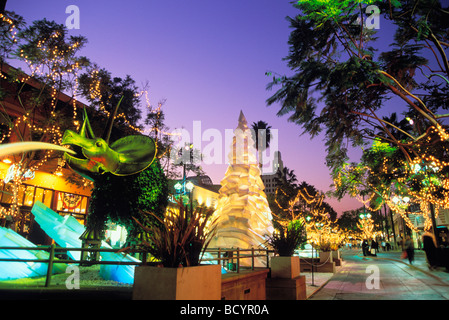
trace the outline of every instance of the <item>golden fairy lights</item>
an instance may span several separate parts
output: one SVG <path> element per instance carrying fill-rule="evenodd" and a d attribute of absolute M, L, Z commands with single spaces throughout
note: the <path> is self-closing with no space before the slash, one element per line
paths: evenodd
<path fill-rule="evenodd" d="M 382 234 L 380 231 L 376 231 L 375 228 L 376 226 L 373 219 L 370 217 L 364 217 L 358 220 L 360 221 L 357 223 L 357 227 L 363 236 L 364 239 L 373 239 Z"/>
<path fill-rule="evenodd" d="M 35 43 L 38 58 L 33 55 L 28 56 L 26 49 L 19 50 L 19 55 L 28 66 L 30 71 L 28 75 L 20 72 L 14 75 L 14 80 L 18 85 L 17 98 L 25 113 L 10 122 L 6 130 L 2 130 L 0 137 L 0 144 L 14 134 L 18 134 L 18 138 L 23 140 L 34 139 L 38 135 L 40 140 L 56 144 L 61 144 L 63 132 L 58 125 L 58 115 L 56 107 L 59 101 L 59 94 L 64 88 L 60 87 L 61 83 L 71 83 L 67 90 L 72 90 L 70 103 L 72 107 L 72 124 L 78 132 L 80 125 L 78 118 L 80 104 L 77 100 L 79 86 L 78 73 L 84 65 L 83 59 L 76 59 L 75 54 L 81 46 L 83 40 L 71 40 L 70 44 L 64 43 L 64 34 L 60 32 L 54 32 L 46 37 L 41 36 Z M 21 155 L 20 164 L 32 171 L 37 171 L 50 159 L 54 157 L 54 152 L 50 149 L 45 151 L 39 151 L 38 158 L 31 154 Z M 40 83 L 38 98 L 26 102 L 21 96 L 22 90 L 31 81 Z M 92 75 L 93 81 L 90 90 L 91 98 L 101 97 L 101 85 L 97 70 L 93 70 Z M 36 124 L 36 116 L 32 111 L 44 106 L 49 116 L 44 120 L 49 125 Z M 9 38 L 16 44 L 16 28 L 13 21 L 1 13 L 0 20 L 9 24 Z M 7 215 L 16 217 L 20 214 L 18 205 L 15 201 L 8 209 L 0 208 L 0 217 Z M 161 103 L 154 111 L 149 102 L 148 91 L 139 92 L 139 97 L 145 97 L 150 112 L 156 113 L 159 118 L 161 114 Z M 20 174 L 11 181 L 13 198 L 17 198 L 17 191 L 22 182 Z M 124 113 L 120 113 L 115 117 L 121 119 L 123 123 L 135 131 L 143 133 L 141 129 L 131 125 Z M 53 174 L 60 175 L 65 162 L 60 160 Z M 51 96 L 46 103 L 40 102 L 45 90 Z M 109 113 L 101 102 L 100 111 L 108 117 Z M 12 76 L 0 71 L 0 79 L 8 79 Z M 5 111 L 5 107 L 0 100 L 0 107 Z M 54 45 L 60 40 L 61 44 Z"/>
<path fill-rule="evenodd" d="M 22 183 L 26 178 L 26 173 L 32 171 L 23 167 L 19 164 L 12 164 L 9 168 L 9 175 L 8 179 L 12 179 L 12 182 L 10 183 L 11 193 L 11 201 L 10 206 L 11 207 L 7 208 L 0 206 L 0 218 L 4 218 L 4 217 L 8 216 L 14 219 L 20 216 L 19 203 L 19 196 L 18 198 L 19 189 Z M 6 181 L 3 182 L 6 183 Z"/>
<path fill-rule="evenodd" d="M 14 41 L 18 41 L 16 39 L 17 30 L 16 32 L 16 27 L 14 24 L 13 20 L 8 17 L 2 13 L 0 13 L 0 19 L 4 22 L 10 26 L 8 31 L 7 33 L 12 37 L 10 38 Z"/>
<path fill-rule="evenodd" d="M 297 190 L 296 195 L 289 200 L 286 207 L 282 206 L 278 199 L 279 195 L 289 198 L 282 188 L 277 187 L 275 194 L 275 203 L 284 213 L 288 215 L 288 218 L 279 217 L 276 213 L 272 212 L 272 214 L 280 224 L 286 227 L 290 221 L 303 219 L 306 227 L 308 242 L 316 245 L 322 250 L 337 250 L 346 237 L 345 233 L 335 224 L 330 220 L 329 216 L 322 205 L 324 198 L 324 194 L 318 193 L 312 196 L 305 188 Z M 304 201 L 310 208 L 307 213 L 297 209 L 297 205 L 300 201 Z"/>
<path fill-rule="evenodd" d="M 18 117 L 10 123 L 7 130 L 3 132 L 0 140 L 1 144 L 15 132 L 21 140 L 33 139 L 35 135 L 39 135 L 41 140 L 56 144 L 60 144 L 62 137 L 62 132 L 56 121 L 56 106 L 59 92 L 58 85 L 63 77 L 78 79 L 77 71 L 81 68 L 78 61 L 71 62 L 74 52 L 81 44 L 77 41 L 63 48 L 54 45 L 50 42 L 61 35 L 56 32 L 46 38 L 38 40 L 36 46 L 41 58 L 33 60 L 29 58 L 23 49 L 19 52 L 20 57 L 26 62 L 30 70 L 30 74 L 18 73 L 14 80 L 19 86 L 17 94 L 19 102 L 24 111 L 23 115 Z M 21 156 L 21 160 L 15 165 L 22 168 L 15 173 L 11 183 L 12 202 L 9 208 L 0 208 L 0 217 L 7 215 L 15 218 L 20 215 L 19 205 L 17 201 L 18 190 L 24 178 L 22 174 L 26 171 L 35 172 L 53 156 L 53 150 L 40 151 L 39 157 L 35 158 L 33 154 Z M 48 120 L 48 126 L 44 126 L 40 123 L 36 124 L 35 114 L 30 112 L 43 104 L 40 100 L 45 88 L 50 95 L 49 103 L 45 105 L 49 114 Z M 26 84 L 36 77 L 40 77 L 41 88 L 37 98 L 24 103 L 21 93 Z M 10 25 L 9 32 L 13 41 L 17 42 L 15 37 L 16 33 L 13 21 L 0 13 L 0 19 Z M 73 98 L 73 119 L 76 126 L 76 99 Z M 62 165 L 58 165 L 55 173 L 61 172 Z M 8 75 L 1 73 L 1 79 L 8 79 Z M 75 93 L 77 88 L 77 79 L 75 85 Z M 2 105 L 3 111 L 6 108 Z"/>
<path fill-rule="evenodd" d="M 283 210 L 284 212 L 288 212 L 290 216 L 289 220 L 297 220 L 302 213 L 298 211 L 298 214 L 295 214 L 294 206 L 298 203 L 300 199 L 304 200 L 308 205 L 315 204 L 319 207 L 321 205 L 325 195 L 321 195 L 318 197 L 311 196 L 305 188 L 302 190 L 298 190 L 296 196 L 288 201 L 288 205 L 285 209 L 278 201 L 278 195 L 280 191 L 284 196 L 289 197 L 282 188 L 277 188 L 275 192 L 275 202 L 279 208 Z"/>
<path fill-rule="evenodd" d="M 107 110 L 102 98 L 103 93 L 101 91 L 101 79 L 99 76 L 99 72 L 96 68 L 91 71 L 90 77 L 93 81 L 90 83 L 89 90 L 90 98 L 93 100 L 97 99 L 99 103 L 99 109 L 106 117 L 110 117 L 110 112 Z M 116 115 L 114 119 L 121 119 L 124 124 L 133 130 L 140 133 L 145 133 L 141 129 L 131 124 L 124 113 L 122 112 Z M 140 94 L 141 95 L 145 94 L 146 98 L 147 106 L 149 103 L 147 95 L 147 91 L 143 90 Z"/>
<path fill-rule="evenodd" d="M 347 165 L 335 175 L 334 184 L 337 190 L 343 187 L 348 187 L 347 183 L 357 175 L 360 179 L 349 186 L 349 193 L 357 198 L 368 210 L 377 211 L 384 202 L 395 214 L 399 214 L 407 226 L 415 232 L 419 231 L 417 227 L 411 220 L 407 211 L 411 203 L 419 204 L 420 208 L 420 212 L 413 212 L 413 215 L 421 215 L 424 219 L 424 229 L 429 231 L 432 226 L 431 217 L 429 213 L 429 206 L 433 205 L 435 209 L 435 216 L 438 217 L 438 208 L 449 208 L 449 178 L 443 173 L 443 169 L 449 167 L 449 162 L 439 159 L 433 155 L 429 155 L 423 152 L 418 156 L 414 157 L 410 162 L 406 161 L 399 161 L 399 166 L 392 168 L 387 157 L 382 160 L 377 172 L 367 166 L 361 165 Z M 368 176 L 373 177 L 380 173 L 395 176 L 394 184 L 390 186 L 384 185 L 375 185 L 369 182 Z M 360 197 L 362 190 L 370 190 L 371 192 L 369 199 L 365 200 Z M 377 206 L 373 208 L 373 200 L 375 197 L 383 199 L 377 202 Z M 407 203 L 398 200 L 402 196 L 408 199 Z M 439 133 L 443 134 L 444 130 L 440 130 Z"/>
<path fill-rule="evenodd" d="M 12 42 L 15 43 L 17 42 L 16 36 L 17 32 L 16 27 L 12 19 L 11 19 L 2 13 L 0 13 L 0 18 L 2 22 L 3 22 L 10 26 L 9 27 L 8 32 L 7 30 L 6 35 L 9 35 Z M 2 79 L 6 80 L 7 78 L 7 76 L 3 74 L 1 70 L 0 71 L 0 79 Z"/>

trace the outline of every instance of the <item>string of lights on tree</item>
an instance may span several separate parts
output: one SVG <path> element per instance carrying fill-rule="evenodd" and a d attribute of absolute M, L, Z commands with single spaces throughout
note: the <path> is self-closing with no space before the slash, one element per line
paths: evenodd
<path fill-rule="evenodd" d="M 275 193 L 275 202 L 278 207 L 287 216 L 281 216 L 273 212 L 271 213 L 278 223 L 284 226 L 284 230 L 290 221 L 304 219 L 306 227 L 308 242 L 315 244 L 323 251 L 337 250 L 347 236 L 330 220 L 329 216 L 322 205 L 324 200 L 324 194 L 319 193 L 312 195 L 308 192 L 306 188 L 298 189 L 294 197 L 289 197 L 287 193 L 280 187 L 277 187 Z M 297 205 L 301 200 L 305 201 L 311 208 L 307 213 L 297 209 Z M 279 194 L 285 197 L 289 198 L 287 206 L 282 206 L 279 200 Z"/>
<path fill-rule="evenodd" d="M 25 126 L 29 130 L 30 135 L 37 134 L 48 142 L 61 145 L 63 133 L 56 120 L 56 107 L 60 90 L 58 86 L 58 80 L 64 78 L 73 83 L 72 92 L 72 125 L 79 131 L 78 110 L 77 99 L 79 86 L 78 73 L 81 67 L 78 61 L 71 63 L 69 61 L 81 44 L 77 41 L 64 47 L 54 45 L 54 40 L 64 36 L 58 32 L 54 32 L 48 37 L 42 37 L 35 45 L 40 55 L 31 60 L 22 48 L 19 52 L 20 58 L 25 62 L 30 71 L 29 75 L 22 73 L 14 74 L 20 89 L 18 95 L 21 105 L 20 93 L 22 89 L 30 80 L 37 79 L 41 83 L 42 93 L 45 87 L 50 94 L 48 106 L 49 110 L 48 127 L 43 126 L 34 122 L 34 118 L 23 104 L 24 114 L 15 119 L 6 131 L 2 132 L 0 143 L 10 138 L 13 133 L 17 132 Z M 15 164 L 17 169 L 11 181 L 13 200 L 9 208 L 0 207 L 0 218 L 7 216 L 17 218 L 20 214 L 19 210 L 18 195 L 19 189 L 24 179 L 24 173 L 29 170 L 34 172 L 40 169 L 54 154 L 52 150 L 47 150 L 35 161 L 26 165 L 21 160 Z M 17 30 L 12 19 L 3 14 L 0 14 L 1 21 L 9 26 L 8 33 L 12 43 L 17 44 Z M 134 130 L 143 133 L 140 129 L 131 125 L 124 114 L 120 113 L 115 117 L 122 119 L 124 123 Z M 64 161 L 58 161 L 57 168 L 52 173 L 61 175 Z M 94 86 L 91 91 L 91 95 L 95 96 L 101 94 L 98 90 L 99 83 L 94 82 Z M 0 78 L 5 80 L 10 79 L 8 75 L 0 71 Z M 109 112 L 101 105 L 100 110 L 108 118 Z M 147 91 L 140 92 L 145 95 L 149 106 Z"/>
<path fill-rule="evenodd" d="M 356 183 L 351 185 L 350 194 L 358 199 L 365 207 L 373 212 L 379 210 L 383 202 L 395 213 L 399 214 L 409 228 L 418 233 L 418 229 L 410 219 L 407 210 L 410 203 L 417 203 L 420 207 L 420 211 L 413 212 L 414 215 L 422 215 L 424 219 L 424 230 L 430 230 L 432 226 L 431 217 L 429 211 L 430 204 L 434 205 L 435 213 L 435 218 L 438 218 L 439 208 L 448 208 L 449 182 L 443 175 L 441 179 L 436 178 L 443 167 L 448 166 L 448 163 L 440 160 L 432 156 L 425 156 L 421 157 L 417 157 L 410 163 L 403 161 L 401 168 L 403 175 L 397 177 L 397 184 L 401 189 L 401 194 L 393 193 L 388 186 L 382 190 L 372 184 L 366 179 L 360 180 Z M 346 165 L 338 174 L 334 180 L 334 184 L 337 190 L 356 173 L 359 177 L 361 171 L 365 171 L 367 176 L 376 174 L 370 167 L 357 165 Z M 384 174 L 391 172 L 391 168 L 387 164 L 388 159 L 384 159 L 382 164 L 381 169 Z M 367 200 L 363 200 L 360 195 L 366 190 L 370 190 L 372 192 Z M 426 173 L 425 164 L 432 174 L 431 178 L 424 179 L 423 176 Z M 409 186 L 419 182 L 425 187 L 417 189 L 412 188 Z M 377 201 L 377 205 L 373 205 L 373 200 L 376 196 L 383 201 Z M 394 173 L 400 170 L 398 168 L 393 168 Z M 437 187 L 440 193 L 435 197 Z M 399 199 L 408 199 L 404 202 Z"/>

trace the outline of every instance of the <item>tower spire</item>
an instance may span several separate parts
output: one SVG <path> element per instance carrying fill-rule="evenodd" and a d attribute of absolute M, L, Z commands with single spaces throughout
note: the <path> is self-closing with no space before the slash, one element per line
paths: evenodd
<path fill-rule="evenodd" d="M 208 247 L 251 249 L 259 247 L 266 242 L 266 237 L 272 234 L 273 230 L 272 221 L 272 216 L 264 190 L 264 185 L 260 176 L 260 170 L 256 160 L 255 149 L 247 147 L 255 145 L 245 117 L 241 110 L 237 128 L 234 132 L 233 144 L 229 156 L 229 165 L 224 178 L 221 182 L 220 194 L 212 221 L 216 221 L 216 232 Z M 256 259 L 256 266 L 264 266 L 264 259 Z M 242 260 L 242 264 L 246 263 Z"/>

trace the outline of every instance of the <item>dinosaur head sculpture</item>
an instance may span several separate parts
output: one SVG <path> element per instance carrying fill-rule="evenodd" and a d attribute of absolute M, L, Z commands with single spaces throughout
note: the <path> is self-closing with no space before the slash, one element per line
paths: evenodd
<path fill-rule="evenodd" d="M 148 167 L 154 159 L 156 154 L 156 146 L 153 140 L 147 136 L 135 135 L 125 137 L 118 140 L 109 145 L 109 137 L 112 126 L 111 118 L 115 116 L 116 111 L 111 116 L 103 138 L 95 137 L 87 116 L 86 110 L 84 110 L 84 121 L 79 134 L 71 130 L 66 130 L 62 140 L 62 145 L 69 145 L 75 153 L 72 155 L 65 152 L 64 157 L 70 167 L 76 172 L 88 179 L 94 181 L 95 175 L 107 172 L 117 175 L 129 175 L 137 173 Z"/>

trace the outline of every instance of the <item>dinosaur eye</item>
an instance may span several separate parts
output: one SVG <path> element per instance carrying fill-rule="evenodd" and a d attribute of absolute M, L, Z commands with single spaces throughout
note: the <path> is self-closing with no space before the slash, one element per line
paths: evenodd
<path fill-rule="evenodd" d="M 101 147 L 102 145 L 101 141 L 97 141 L 96 144 L 97 147 Z"/>

